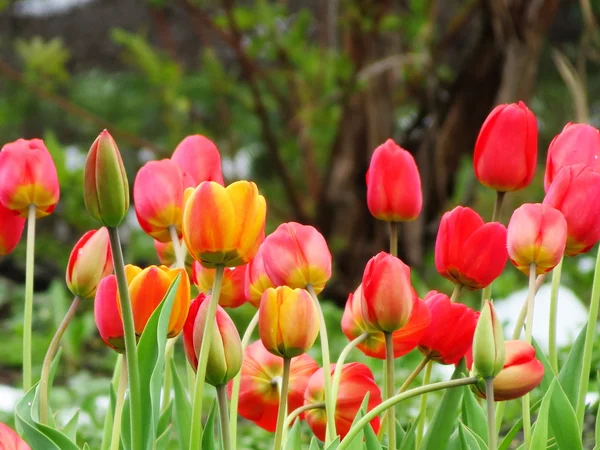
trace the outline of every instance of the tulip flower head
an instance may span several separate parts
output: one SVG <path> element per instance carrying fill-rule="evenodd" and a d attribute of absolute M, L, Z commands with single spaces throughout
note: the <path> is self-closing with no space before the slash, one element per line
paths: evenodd
<path fill-rule="evenodd" d="M 235 308 L 244 304 L 247 300 L 246 293 L 246 279 L 247 265 L 224 269 L 219 300 L 219 306 Z M 195 261 L 193 265 L 192 280 L 194 284 L 198 287 L 199 292 L 208 294 L 212 290 L 216 269 L 203 267 L 199 262 Z"/>
<path fill-rule="evenodd" d="M 536 118 L 523 102 L 499 105 L 490 113 L 482 126 L 475 145 L 474 160 L 474 168 L 476 176 L 482 184 L 500 192 L 516 191 L 529 185 L 535 173 L 537 157 L 537 125 Z"/>
<path fill-rule="evenodd" d="M 18 434 L 4 423 L 0 423 L 0 450 L 31 450 L 30 446 L 22 439 L 20 438 Z"/>
<path fill-rule="evenodd" d="M 120 353 L 125 350 L 124 332 L 122 319 L 120 315 L 119 307 L 117 297 L 117 281 L 115 275 L 109 275 L 101 280 L 96 291 L 94 303 L 94 314 L 95 322 L 101 337 L 108 346 Z"/>
<path fill-rule="evenodd" d="M 264 238 L 264 230 L 266 214 L 266 202 L 253 182 L 241 181 L 233 183 L 226 188 L 215 182 L 202 182 L 191 194 L 186 203 L 183 221 L 183 234 L 188 250 L 196 260 L 206 267 L 214 267 L 218 265 L 233 267 L 248 263 L 255 255 Z"/>
<path fill-rule="evenodd" d="M 494 377 L 501 371 L 505 361 L 505 353 L 504 340 L 502 326 L 491 302 L 486 300 L 477 324 L 473 338 L 472 355 L 473 353 L 473 370 L 475 375 L 485 379 L 486 378 Z"/>
<path fill-rule="evenodd" d="M 221 159 L 219 151 L 214 143 L 207 138 L 201 135 L 193 135 L 185 137 L 176 148 L 171 158 L 191 181 L 191 183 L 186 183 L 186 187 L 195 187 L 205 181 L 213 181 L 223 185 L 223 179 L 221 169 Z"/>
<path fill-rule="evenodd" d="M 259 339 L 246 348 L 242 365 L 238 412 L 242 417 L 253 422 L 258 426 L 270 432 L 274 432 L 276 428 L 277 417 L 279 405 L 279 391 L 278 384 L 283 374 L 283 358 L 270 354 Z M 305 392 L 309 378 L 319 369 L 317 364 L 307 353 L 291 359 L 287 405 L 290 412 L 303 405 Z M 231 396 L 231 383 L 228 383 L 228 392 Z"/>
<path fill-rule="evenodd" d="M 385 143 L 376 148 L 373 154 L 366 177 L 367 185 L 367 204 L 372 215 L 380 220 L 398 222 L 415 220 L 420 213 L 422 206 L 422 195 L 420 175 L 413 156 L 395 143 L 392 139 L 388 139 Z"/>
<path fill-rule="evenodd" d="M 16 212 L 23 217 L 27 217 L 30 204 L 35 207 L 37 218 L 45 217 L 54 211 L 55 207 L 59 200 L 59 186 L 56 168 L 51 156 L 42 140 L 38 139 L 27 140 L 20 139 L 14 142 L 5 144 L 0 151 L 0 203 L 6 208 Z"/>
<path fill-rule="evenodd" d="M 525 274 L 529 274 L 529 268 L 531 264 L 535 264 L 537 274 L 547 273 L 559 263 L 564 253 L 567 234 L 567 223 L 561 212 L 551 206 L 542 204 L 525 204 L 514 211 L 507 229 L 507 245 L 509 257 L 516 267 Z"/>
<path fill-rule="evenodd" d="M 476 212 L 469 208 L 459 206 L 451 211 L 445 213 L 441 220 L 435 246 L 435 260 L 436 268 L 441 275 L 455 283 L 459 283 L 470 289 L 481 289 L 487 286 L 502 273 L 508 256 L 506 246 L 506 229 L 502 224 L 494 222 L 486 223 Z"/>
<path fill-rule="evenodd" d="M 8 255 L 15 249 L 21 238 L 26 219 L 18 215 L 18 213 L 5 207 L 0 202 L 0 256 Z"/>
<path fill-rule="evenodd" d="M 275 285 L 268 276 L 264 265 L 263 254 L 264 245 L 261 245 L 257 253 L 247 266 L 246 275 L 246 296 L 248 300 L 254 307 L 258 308 L 264 291 L 271 287 L 275 287 Z"/>

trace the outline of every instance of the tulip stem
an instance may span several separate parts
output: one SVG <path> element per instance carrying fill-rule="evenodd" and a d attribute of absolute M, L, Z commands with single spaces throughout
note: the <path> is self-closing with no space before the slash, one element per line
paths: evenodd
<path fill-rule="evenodd" d="M 316 305 L 319 317 L 320 327 L 319 335 L 321 344 L 324 379 L 325 396 L 327 423 L 326 434 L 326 446 L 337 436 L 334 413 L 336 400 L 332 395 L 329 346 L 328 345 L 328 338 L 326 324 L 322 309 L 317 297 L 316 293 L 312 285 L 308 284 L 306 287 Z"/>
<path fill-rule="evenodd" d="M 227 403 L 227 398 L 226 385 L 221 385 L 216 387 L 219 409 L 221 425 L 221 429 L 222 447 L 223 450 L 231 450 L 231 437 L 229 431 L 230 430 L 229 423 L 229 419 Z"/>
<path fill-rule="evenodd" d="M 393 396 L 395 390 L 395 386 L 394 373 L 395 375 L 394 358 L 393 337 L 391 332 L 384 332 L 386 352 L 386 369 L 387 399 Z M 387 423 L 388 427 L 388 448 L 392 449 L 396 449 L 396 429 L 395 410 L 395 406 L 392 406 L 388 411 L 388 419 Z"/>
<path fill-rule="evenodd" d="M 353 440 L 360 431 L 363 428 L 376 417 L 389 408 L 405 400 L 434 391 L 470 385 L 477 383 L 477 377 L 473 376 L 430 384 L 419 387 L 394 396 L 382 402 L 367 413 L 353 425 L 336 450 L 344 450 L 348 448 Z"/>
<path fill-rule="evenodd" d="M 369 334 L 368 332 L 364 332 L 356 338 L 347 344 L 340 354 L 336 363 L 333 376 L 332 389 L 332 398 L 337 399 L 342 369 L 345 361 L 347 357 L 351 350 L 364 341 L 368 338 Z M 335 414 L 335 408 L 334 411 Z"/>
<path fill-rule="evenodd" d="M 48 423 L 48 412 L 49 414 L 48 398 L 50 371 L 53 359 L 58 349 L 62 337 L 67 327 L 74 316 L 81 301 L 80 296 L 75 296 L 66 314 L 55 333 L 48 348 L 43 362 L 40 383 L 40 423 L 47 425 Z"/>
<path fill-rule="evenodd" d="M 280 386 L 279 404 L 275 440 L 273 450 L 280 450 L 282 447 L 282 441 L 287 405 L 288 388 L 290 372 L 291 358 L 283 358 L 283 374 Z"/>
<path fill-rule="evenodd" d="M 288 429 L 294 421 L 299 416 L 305 412 L 314 409 L 325 409 L 325 402 L 319 402 L 317 403 L 309 404 L 301 406 L 297 408 L 288 415 L 287 416 L 284 423 L 284 429 Z"/>
<path fill-rule="evenodd" d="M 165 411 L 168 407 L 171 396 L 172 374 L 170 368 L 170 360 L 172 359 L 174 351 L 174 347 L 178 338 L 176 337 L 167 340 L 164 356 L 165 366 L 164 376 L 162 397 L 161 406 L 161 411 Z"/>
<path fill-rule="evenodd" d="M 198 358 L 198 363 L 193 399 L 192 419 L 191 423 L 190 440 L 190 450 L 198 450 L 201 448 L 202 428 L 201 424 L 202 414 L 202 407 L 206 372 L 210 346 L 208 344 L 210 342 L 214 326 L 217 307 L 219 300 L 224 269 L 224 265 L 217 265 L 207 315 L 205 320 L 202 338 L 202 342 L 207 344 L 201 346 Z"/>
<path fill-rule="evenodd" d="M 556 376 L 558 373 L 558 360 L 556 344 L 556 335 L 557 315 L 559 291 L 564 257 L 563 256 L 557 266 L 553 269 L 551 290 L 550 305 L 549 330 L 549 362 Z"/>
<path fill-rule="evenodd" d="M 497 191 L 496 199 L 495 200 L 493 212 L 491 221 L 494 222 L 498 222 L 500 217 L 501 210 L 505 196 L 506 192 Z"/>
<path fill-rule="evenodd" d="M 181 244 L 181 242 L 177 234 L 177 231 L 174 225 L 168 227 L 173 247 L 175 258 L 175 263 L 178 268 L 185 268 L 185 258 Z"/>
<path fill-rule="evenodd" d="M 460 283 L 456 283 L 458 284 L 455 284 L 453 291 L 451 295 L 450 301 L 453 303 L 455 303 L 458 299 L 462 290 L 464 285 Z"/>
<path fill-rule="evenodd" d="M 429 356 L 425 356 L 419 364 L 413 371 L 405 381 L 399 389 L 398 394 L 406 391 L 412 382 L 420 373 L 427 365 L 430 360 Z"/>
<path fill-rule="evenodd" d="M 390 223 L 389 221 L 390 241 L 390 253 L 393 257 L 398 255 L 398 223 L 393 221 L 391 221 Z"/>
<path fill-rule="evenodd" d="M 24 312 L 23 351 L 23 386 L 25 393 L 32 387 L 32 331 L 33 297 L 34 267 L 35 242 L 36 224 L 36 208 L 34 204 L 31 204 L 28 209 L 27 230 L 26 259 L 25 301 Z"/>
<path fill-rule="evenodd" d="M 110 407 L 105 416 L 103 430 L 103 435 L 100 447 L 101 450 L 108 450 L 110 447 L 110 443 L 113 431 L 112 429 L 113 425 L 113 418 L 114 412 Z M 113 375 L 111 381 L 111 389 L 117 390 L 121 372 L 123 354 L 118 354 L 113 372 Z"/>
<path fill-rule="evenodd" d="M 421 396 L 420 403 L 420 409 L 417 426 L 416 447 L 417 450 L 419 449 L 422 441 L 424 429 L 426 415 L 427 405 L 427 391 Z M 429 360 L 427 363 L 423 379 L 422 387 L 426 387 L 429 385 L 431 374 L 432 369 L 433 361 Z"/>
<path fill-rule="evenodd" d="M 120 441 L 122 417 L 123 408 L 124 404 L 125 392 L 127 385 L 127 363 L 125 355 L 121 360 L 121 367 L 119 381 L 114 414 L 110 450 L 119 450 L 120 446 Z"/>
<path fill-rule="evenodd" d="M 114 265 L 114 270 L 116 276 L 124 330 L 125 350 L 129 383 L 130 413 L 130 422 L 132 445 L 132 450 L 141 450 L 144 445 L 142 433 L 142 425 L 140 421 L 142 415 L 141 392 L 136 339 L 132 308 L 124 264 L 124 260 L 121 246 L 119 233 L 117 227 L 108 227 Z"/>
<path fill-rule="evenodd" d="M 594 343 L 598 317 L 600 298 L 600 250 L 598 250 L 595 267 L 589 311 L 584 348 L 579 386 L 579 390 L 577 402 L 576 413 L 580 430 L 583 430 L 585 411 L 585 397 L 587 393 L 589 382 Z"/>
<path fill-rule="evenodd" d="M 488 416 L 487 414 L 488 430 L 488 450 L 497 450 L 497 436 L 495 414 L 494 395 L 493 380 L 493 376 L 485 379 L 486 389 L 487 408 Z"/>
<path fill-rule="evenodd" d="M 536 264 L 532 263 L 530 266 L 529 275 L 529 285 L 527 301 L 526 333 L 525 341 L 530 345 L 532 341 L 532 332 L 534 308 L 534 302 L 536 291 Z M 531 440 L 531 428 L 530 405 L 530 398 L 528 393 L 522 397 L 523 432 L 524 434 L 525 449 L 528 450 L 530 448 Z"/>

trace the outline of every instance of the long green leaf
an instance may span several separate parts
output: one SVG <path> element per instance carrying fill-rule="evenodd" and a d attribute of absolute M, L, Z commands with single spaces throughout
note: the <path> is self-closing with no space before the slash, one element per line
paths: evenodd
<path fill-rule="evenodd" d="M 477 401 L 474 395 L 467 386 L 463 388 L 462 414 L 462 418 L 465 425 L 483 439 L 487 439 L 487 420 L 482 408 Z"/>
<path fill-rule="evenodd" d="M 412 423 L 410 427 L 407 430 L 400 444 L 399 449 L 402 450 L 414 450 L 416 443 L 416 432 L 418 424 L 418 416 Z"/>
<path fill-rule="evenodd" d="M 550 406 L 549 418 L 550 426 L 555 437 L 559 448 L 562 450 L 583 450 L 581 435 L 579 431 L 577 418 L 573 407 L 562 388 L 560 381 L 556 380 L 554 384 L 554 389 Z"/>
<path fill-rule="evenodd" d="M 470 429 L 461 422 L 459 422 L 458 431 L 461 444 L 463 450 L 487 450 L 487 446 L 483 442 L 483 447 L 481 446 L 482 440 Z"/>
<path fill-rule="evenodd" d="M 62 433 L 66 435 L 70 439 L 74 442 L 76 441 L 76 437 L 80 410 L 78 408 L 73 415 L 62 428 Z"/>
<path fill-rule="evenodd" d="M 555 379 L 544 396 L 537 419 L 533 428 L 533 434 L 532 434 L 530 450 L 547 450 L 548 432 L 549 412 L 552 398 L 557 382 Z"/>
<path fill-rule="evenodd" d="M 594 450 L 600 450 L 600 405 L 599 403 L 596 417 L 595 432 L 595 445 Z M 598 380 L 600 381 L 600 372 L 598 372 L 597 375 Z"/>
<path fill-rule="evenodd" d="M 190 401 L 187 395 L 187 392 L 180 377 L 173 357 L 170 362 L 171 368 L 174 393 L 174 407 L 173 416 L 175 428 L 180 448 L 184 449 L 188 449 L 190 444 L 190 438 L 191 416 L 192 414 Z"/>
<path fill-rule="evenodd" d="M 120 439 L 123 450 L 131 450 L 131 435 L 130 408 L 129 395 L 124 400 L 122 413 L 121 430 L 121 435 Z"/>
<path fill-rule="evenodd" d="M 582 367 L 581 362 L 583 358 L 587 325 L 587 323 L 582 329 L 574 343 L 566 362 L 559 372 L 558 380 L 559 380 L 562 388 L 574 409 L 576 406 L 579 389 L 579 383 Z"/>
<path fill-rule="evenodd" d="M 365 440 L 365 446 L 366 450 L 382 450 L 382 447 L 377 438 L 377 436 L 372 428 L 370 424 L 364 428 Z M 398 442 L 398 435 L 397 440 Z"/>
<path fill-rule="evenodd" d="M 159 420 L 157 428 L 157 436 L 161 436 L 169 426 L 171 422 L 172 413 L 173 409 L 173 401 L 171 401 L 161 414 Z"/>
<path fill-rule="evenodd" d="M 350 450 L 363 450 L 364 431 L 363 427 L 359 432 L 349 444 L 347 448 Z M 370 393 L 368 391 L 364 398 L 360 408 L 353 421 L 352 426 L 354 426 L 364 415 L 368 405 L 368 401 Z"/>
<path fill-rule="evenodd" d="M 202 440 L 201 446 L 202 450 L 213 450 L 216 448 L 215 435 L 215 420 L 217 412 L 217 402 L 213 400 L 210 408 L 209 413 L 207 420 L 203 429 Z"/>
<path fill-rule="evenodd" d="M 317 438 L 313 436 L 313 437 L 310 444 L 309 450 L 320 450 L 320 447 Z M 330 450 L 329 448 L 326 450 Z"/>
<path fill-rule="evenodd" d="M 511 444 L 515 437 L 521 429 L 523 425 L 523 420 L 521 417 L 513 426 L 505 436 L 499 446 L 497 450 L 508 450 Z M 532 407 L 531 405 L 530 411 L 533 415 L 541 406 L 542 400 L 538 400 Z"/>
<path fill-rule="evenodd" d="M 296 420 L 288 433 L 287 439 L 285 447 L 288 450 L 301 450 L 301 432 L 300 428 L 301 420 Z"/>

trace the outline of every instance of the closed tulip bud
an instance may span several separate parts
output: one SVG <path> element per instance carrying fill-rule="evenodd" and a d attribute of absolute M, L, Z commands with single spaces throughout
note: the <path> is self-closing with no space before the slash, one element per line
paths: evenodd
<path fill-rule="evenodd" d="M 473 354 L 473 364 L 474 374 L 483 378 L 495 377 L 501 371 L 505 361 L 504 340 L 502 326 L 499 319 L 496 314 L 492 303 L 486 299 L 474 333 L 472 350 Z"/>
<path fill-rule="evenodd" d="M 96 139 L 92 145 L 87 156 L 84 169 L 84 199 L 86 207 L 90 215 L 108 227 L 117 227 L 126 216 L 129 208 L 129 186 L 121 155 L 115 141 L 106 129 Z"/>
<path fill-rule="evenodd" d="M 255 423 L 259 427 L 269 432 L 275 432 L 279 403 L 279 384 L 283 375 L 283 359 L 267 351 L 261 341 L 259 340 L 247 346 L 242 364 L 238 411 L 240 416 Z M 318 366 L 314 359 L 305 353 L 291 360 L 287 402 L 287 409 L 291 412 L 304 404 L 304 393 L 311 375 L 317 371 Z M 228 383 L 228 392 L 231 397 L 232 384 Z M 301 415 L 301 419 L 305 416 Z"/>
<path fill-rule="evenodd" d="M 223 179 L 221 169 L 221 159 L 219 151 L 214 143 L 207 138 L 201 135 L 193 135 L 185 137 L 176 148 L 171 158 L 183 171 L 191 181 L 186 183 L 186 187 L 195 187 L 205 181 L 213 181 L 223 185 Z"/>
<path fill-rule="evenodd" d="M 380 220 L 397 222 L 414 220 L 419 216 L 422 206 L 422 195 L 420 175 L 413 156 L 395 143 L 392 139 L 388 139 L 385 143 L 376 148 L 372 156 L 369 168 L 366 176 L 367 186 L 367 202 L 369 210 L 373 216 Z"/>
<path fill-rule="evenodd" d="M 374 408 L 382 402 L 381 392 L 373 377 L 371 370 L 364 364 L 355 362 L 346 364 L 342 368 L 338 394 L 336 401 L 335 418 L 336 429 L 340 439 L 344 438 L 349 431 L 353 422 L 361 407 L 365 396 L 368 392 L 369 396 L 367 412 Z M 305 394 L 305 405 L 324 402 L 325 397 L 323 369 L 319 368 L 310 379 Z M 327 421 L 325 408 L 308 410 L 304 415 L 307 423 L 317 438 L 324 441 Z M 375 433 L 379 432 L 380 422 L 379 417 L 375 417 L 370 424 Z M 336 364 L 331 364 L 331 374 L 333 375 Z"/>
<path fill-rule="evenodd" d="M 312 285 L 317 294 L 322 291 L 326 283 L 331 277 L 331 255 L 324 237 L 313 227 L 292 222 L 282 224 L 271 234 L 265 240 L 262 251 L 264 265 L 267 275 L 276 286 L 286 285 L 292 288 L 305 288 L 308 284 Z"/>
<path fill-rule="evenodd" d="M 56 168 L 51 156 L 42 140 L 36 139 L 28 140 L 20 139 L 14 142 L 5 144 L 0 151 L 0 202 L 5 207 L 18 213 L 23 217 L 27 217 L 30 205 L 35 206 L 37 219 L 51 214 L 59 200 L 59 186 Z"/>
<path fill-rule="evenodd" d="M 257 253 L 247 266 L 246 275 L 246 296 L 248 300 L 254 307 L 258 308 L 263 294 L 269 287 L 275 287 L 275 285 L 266 273 L 263 257 L 263 251 L 264 245 L 261 245 Z"/>
<path fill-rule="evenodd" d="M 125 267 L 127 276 L 136 335 L 141 335 L 151 315 L 160 304 L 176 277 L 180 275 L 179 285 L 175 294 L 167 333 L 168 337 L 177 336 L 181 331 L 186 320 L 190 303 L 190 286 L 189 279 L 184 269 L 171 269 L 165 266 L 151 266 L 144 269 L 131 265 Z"/>
<path fill-rule="evenodd" d="M 367 262 L 362 281 L 362 300 L 361 304 L 362 314 L 366 323 L 371 327 L 383 332 L 393 332 L 405 326 L 410 319 L 414 302 L 417 297 L 416 293 L 412 287 L 410 277 L 410 268 L 398 258 L 384 252 L 380 253 Z"/>
<path fill-rule="evenodd" d="M 125 349 L 124 332 L 122 320 L 119 310 L 117 295 L 117 281 L 115 275 L 109 275 L 101 280 L 96 291 L 94 303 L 94 316 L 96 325 L 100 335 L 104 342 L 110 347 L 121 354 Z"/>
<path fill-rule="evenodd" d="M 486 223 L 476 212 L 469 208 L 459 206 L 451 211 L 445 213 L 441 220 L 435 246 L 435 260 L 436 268 L 441 275 L 455 283 L 459 283 L 470 289 L 481 289 L 487 286 L 502 273 L 508 257 L 506 246 L 506 229 L 502 224 L 494 222 Z"/>
<path fill-rule="evenodd" d="M 20 438 L 18 434 L 6 425 L 4 423 L 0 423 L 0 450 L 31 450 L 30 446 L 22 439 Z"/>
<path fill-rule="evenodd" d="M 537 204 L 525 204 L 514 211 L 507 229 L 507 246 L 510 259 L 518 269 L 528 275 L 530 264 L 536 264 L 536 274 L 547 273 L 559 263 L 564 253 L 567 233 L 567 223 L 562 213 L 549 205 Z"/>
<path fill-rule="evenodd" d="M 173 246 L 173 243 L 169 241 L 170 242 L 163 243 L 154 239 L 154 244 L 155 250 L 157 254 L 158 260 L 161 265 L 170 266 L 174 265 L 176 262 L 176 257 Z M 185 264 L 187 273 L 191 278 L 193 271 L 193 266 L 194 260 L 192 256 L 187 251 L 186 253 Z"/>
<path fill-rule="evenodd" d="M 600 163 L 600 131 L 589 124 L 568 123 L 558 135 L 553 140 L 548 148 L 546 169 L 544 181 L 544 187 L 547 192 L 558 172 L 563 168 L 577 164 L 583 164 L 589 166 Z"/>
<path fill-rule="evenodd" d="M 151 161 L 142 166 L 135 178 L 133 192 L 134 204 L 136 215 L 142 229 L 153 238 L 161 242 L 171 242 L 170 226 L 174 228 L 178 237 L 181 237 L 181 226 L 184 204 L 184 189 L 182 173 L 178 165 L 169 159 L 165 159 L 158 161 Z"/>
<path fill-rule="evenodd" d="M 452 303 L 447 295 L 434 291 L 430 291 L 425 298 L 424 302 L 431 314 L 431 322 L 419 343 L 419 350 L 431 359 L 441 364 L 456 364 L 462 359 L 471 347 L 473 342 L 473 337 L 479 316 L 479 313 L 460 303 Z"/>
<path fill-rule="evenodd" d="M 266 215 L 266 202 L 253 182 L 239 181 L 225 187 L 215 182 L 202 182 L 190 195 L 185 206 L 183 222 L 183 234 L 188 250 L 196 260 L 206 267 L 214 267 L 218 265 L 233 267 L 248 263 L 255 255 L 264 238 L 264 230 Z"/>
<path fill-rule="evenodd" d="M 506 356 L 503 368 L 495 377 L 493 383 L 495 401 L 503 401 L 515 399 L 523 396 L 531 391 L 541 383 L 544 375 L 544 366 L 535 356 L 535 350 L 533 346 L 522 341 L 517 340 L 505 341 L 505 354 Z M 479 397 L 485 399 L 485 382 L 481 380 L 471 388 Z"/>
<path fill-rule="evenodd" d="M 17 212 L 7 209 L 0 202 L 0 256 L 8 255 L 15 249 L 21 238 L 25 223 L 25 218 L 19 216 Z"/>
<path fill-rule="evenodd" d="M 475 145 L 474 160 L 474 167 L 475 173 L 480 182 L 484 185 L 501 192 L 515 191 L 524 188 L 530 184 L 535 173 L 537 157 L 537 123 L 534 115 L 522 101 L 518 103 L 499 105 L 490 113 L 482 126 Z"/>
<path fill-rule="evenodd" d="M 219 306 L 234 308 L 241 306 L 247 301 L 246 292 L 246 279 L 247 265 L 244 265 L 231 268 L 225 268 L 223 274 L 219 299 Z M 197 262 L 194 262 L 193 267 L 192 281 L 198 288 L 199 292 L 208 294 L 212 291 L 213 283 L 216 271 L 216 269 L 206 268 Z"/>
<path fill-rule="evenodd" d="M 367 325 L 362 315 L 362 285 L 360 285 L 353 294 L 350 294 L 346 304 L 341 324 L 342 330 L 348 339 L 352 341 L 364 333 L 368 333 L 367 338 L 356 347 L 367 356 L 384 360 L 386 359 L 385 337 L 383 332 L 377 330 Z M 406 325 L 392 333 L 393 353 L 395 359 L 415 349 L 431 322 L 431 315 L 426 305 L 419 299 L 415 297 L 410 318 Z"/>
<path fill-rule="evenodd" d="M 66 282 L 67 286 L 74 296 L 78 296 L 84 299 L 94 297 L 98 285 L 102 279 L 112 273 L 113 267 L 113 262 L 108 230 L 104 227 L 98 230 L 91 230 L 84 234 L 74 247 L 69 258 L 66 274 Z"/>
<path fill-rule="evenodd" d="M 563 214 L 567 224 L 567 236 L 565 250 L 565 255 L 574 256 L 589 251 L 600 239 L 600 167 L 595 167 L 580 164 L 566 167 L 560 171 L 554 179 L 544 199 L 543 204 L 556 208 Z"/>

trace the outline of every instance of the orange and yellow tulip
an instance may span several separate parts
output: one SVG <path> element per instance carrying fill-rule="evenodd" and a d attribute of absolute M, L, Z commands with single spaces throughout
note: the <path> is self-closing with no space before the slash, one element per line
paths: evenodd
<path fill-rule="evenodd" d="M 219 299 L 219 306 L 234 308 L 241 306 L 247 301 L 246 292 L 246 277 L 247 265 L 240 266 L 224 269 Z M 216 269 L 203 267 L 199 262 L 195 261 L 193 265 L 192 281 L 198 288 L 201 293 L 209 294 L 212 290 Z"/>

